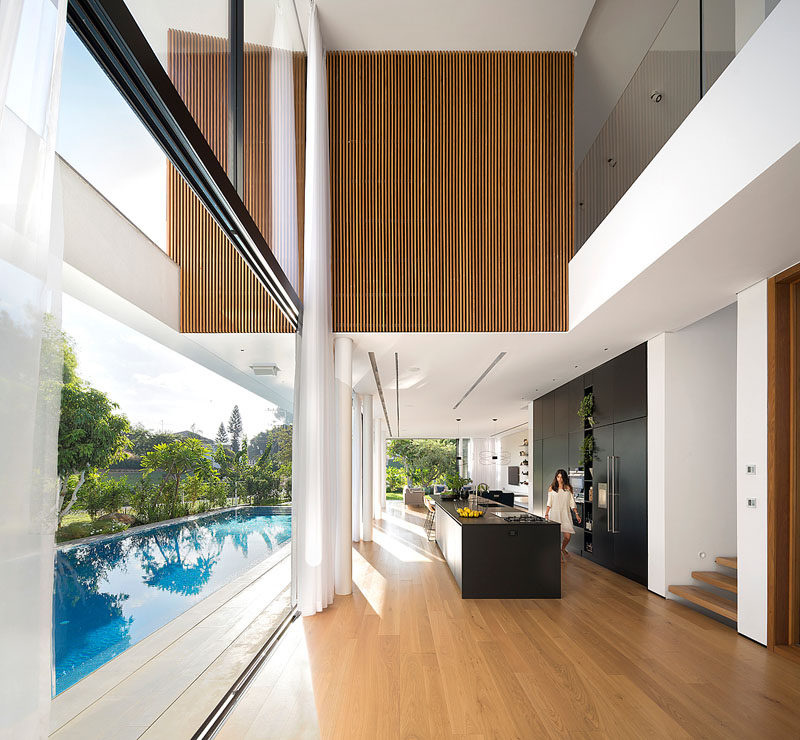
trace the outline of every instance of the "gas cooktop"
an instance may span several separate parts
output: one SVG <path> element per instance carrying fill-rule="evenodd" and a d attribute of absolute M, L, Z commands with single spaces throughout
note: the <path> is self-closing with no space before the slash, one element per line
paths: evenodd
<path fill-rule="evenodd" d="M 539 516 L 524 512 L 518 511 L 503 511 L 499 512 L 491 512 L 496 516 L 502 518 L 505 522 L 512 523 L 538 523 L 544 523 L 547 521 Z"/>

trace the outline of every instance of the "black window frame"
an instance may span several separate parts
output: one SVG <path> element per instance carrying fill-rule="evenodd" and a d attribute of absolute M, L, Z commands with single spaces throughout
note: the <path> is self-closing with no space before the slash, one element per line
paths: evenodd
<path fill-rule="evenodd" d="M 243 0 L 230 0 L 229 27 L 231 33 L 230 94 L 232 98 L 229 112 L 233 124 L 231 133 L 233 146 L 228 148 L 233 159 L 232 183 L 123 0 L 68 0 L 67 21 L 128 103 L 253 272 L 294 328 L 298 330 L 302 321 L 302 302 L 243 202 L 241 195 L 243 112 Z"/>

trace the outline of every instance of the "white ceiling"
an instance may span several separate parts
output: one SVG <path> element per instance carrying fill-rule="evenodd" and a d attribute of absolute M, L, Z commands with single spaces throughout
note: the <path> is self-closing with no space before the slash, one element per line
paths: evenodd
<path fill-rule="evenodd" d="M 405 436 L 486 436 L 526 422 L 525 400 L 535 398 L 661 332 L 678 330 L 735 301 L 737 292 L 800 261 L 796 235 L 800 230 L 800 210 L 795 206 L 796 193 L 800 191 L 800 144 L 765 172 L 576 327 L 562 334 L 372 334 L 350 335 L 355 339 L 354 378 L 357 392 L 374 392 L 375 387 L 366 352 L 375 351 L 394 432 L 396 409 L 394 371 L 394 351 L 400 355 L 400 435 Z M 508 353 L 456 412 L 452 407 L 501 350 Z M 462 417 L 460 428 L 455 417 Z"/>
<path fill-rule="evenodd" d="M 404 0 L 317 0 L 323 38 L 327 49 L 382 50 L 504 50 L 515 51 L 538 50 L 575 50 L 595 0 Z M 302 25 L 307 17 L 307 3 L 303 0 L 296 0 Z"/>

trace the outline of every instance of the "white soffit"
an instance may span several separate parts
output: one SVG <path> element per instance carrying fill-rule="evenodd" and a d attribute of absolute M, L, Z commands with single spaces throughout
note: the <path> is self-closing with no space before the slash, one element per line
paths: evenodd
<path fill-rule="evenodd" d="M 317 0 L 326 48 L 330 50 L 469 50 L 554 51 L 575 50 L 595 0 L 405 0 Z M 304 0 L 296 0 L 299 7 Z"/>

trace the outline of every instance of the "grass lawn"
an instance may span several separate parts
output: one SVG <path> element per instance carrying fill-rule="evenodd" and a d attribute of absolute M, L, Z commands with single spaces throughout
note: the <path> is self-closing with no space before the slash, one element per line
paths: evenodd
<path fill-rule="evenodd" d="M 56 532 L 56 542 L 60 543 L 71 540 L 102 534 L 110 534 L 123 531 L 128 528 L 124 524 L 111 520 L 101 520 L 93 521 L 85 511 L 72 511 L 64 517 L 60 526 Z"/>
<path fill-rule="evenodd" d="M 403 496 L 402 492 L 398 491 L 386 492 L 386 500 L 403 500 Z"/>

